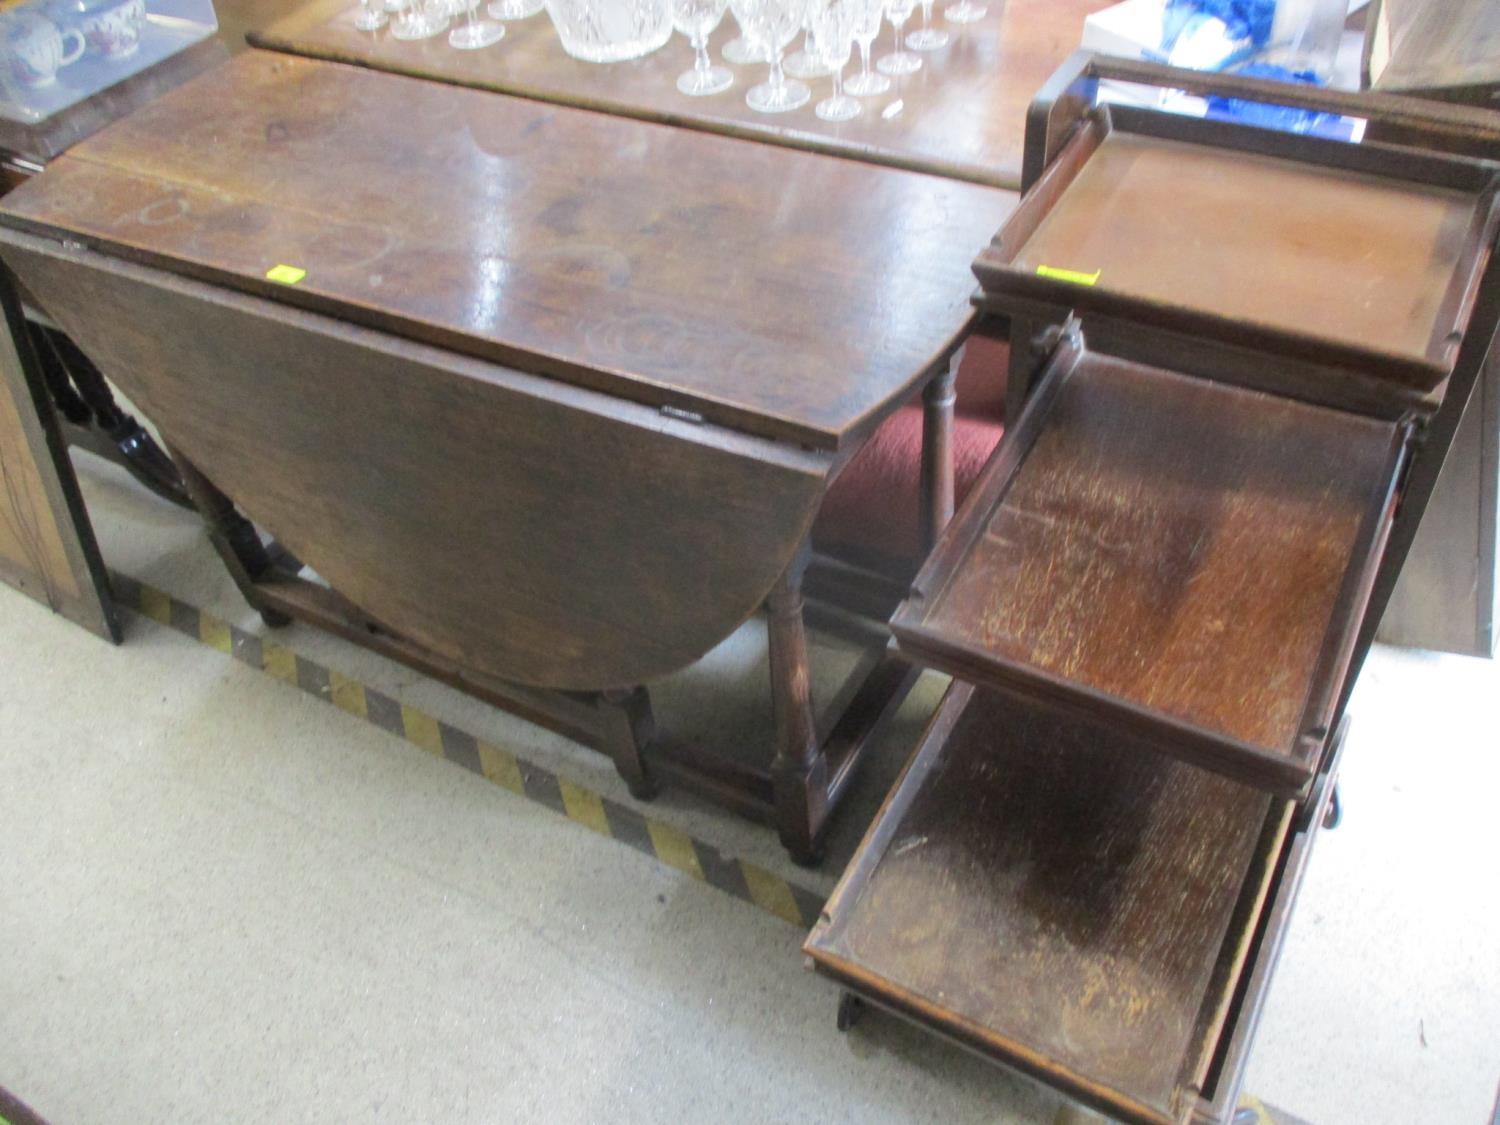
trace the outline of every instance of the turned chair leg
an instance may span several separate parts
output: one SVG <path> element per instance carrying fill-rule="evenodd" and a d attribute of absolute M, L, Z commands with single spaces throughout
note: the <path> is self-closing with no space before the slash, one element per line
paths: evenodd
<path fill-rule="evenodd" d="M 828 800 L 828 766 L 818 739 L 813 709 L 801 587 L 810 552 L 804 547 L 768 595 L 770 680 L 778 750 L 771 769 L 779 837 L 795 862 L 809 866 L 821 860 L 819 832 L 826 817 Z"/>
<path fill-rule="evenodd" d="M 656 726 L 648 691 L 643 686 L 630 689 L 604 691 L 601 695 L 599 705 L 604 745 L 633 797 L 648 801 L 659 793 L 659 782 L 651 775 L 642 753 L 656 736 Z"/>
<path fill-rule="evenodd" d="M 273 569 L 272 559 L 252 524 L 239 513 L 231 500 L 200 472 L 186 457 L 169 445 L 169 452 L 176 464 L 185 488 L 206 525 L 212 542 L 230 574 L 248 603 L 257 610 L 268 626 L 277 627 L 289 624 L 291 619 L 283 613 L 266 605 L 256 583 Z"/>
<path fill-rule="evenodd" d="M 932 377 L 923 391 L 923 434 L 920 473 L 920 528 L 924 545 L 924 554 L 930 551 L 953 514 L 955 506 L 955 485 L 953 440 L 956 378 L 964 350 L 960 347 L 946 368 Z"/>

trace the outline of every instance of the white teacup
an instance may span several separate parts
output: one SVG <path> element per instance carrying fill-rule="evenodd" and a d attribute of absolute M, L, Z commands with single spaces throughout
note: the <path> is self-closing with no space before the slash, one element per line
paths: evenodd
<path fill-rule="evenodd" d="M 50 20 L 34 11 L 20 8 L 0 16 L 0 48 L 6 68 L 20 84 L 30 87 L 45 87 L 55 82 L 57 72 L 80 59 L 87 45 L 85 36 L 75 29 L 62 30 Z"/>

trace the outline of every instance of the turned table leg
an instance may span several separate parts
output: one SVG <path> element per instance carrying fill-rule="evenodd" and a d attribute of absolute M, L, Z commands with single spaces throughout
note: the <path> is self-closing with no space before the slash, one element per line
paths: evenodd
<path fill-rule="evenodd" d="M 956 375 L 964 350 L 961 346 L 953 356 L 948 366 L 930 379 L 923 393 L 923 431 L 920 484 L 920 519 L 925 553 L 929 552 L 954 513 L 955 496 L 953 435 Z"/>
<path fill-rule="evenodd" d="M 266 606 L 256 583 L 272 569 L 272 560 L 253 525 L 238 512 L 232 501 L 179 452 L 169 446 L 169 451 L 176 464 L 185 488 L 208 528 L 210 538 L 234 581 L 249 604 L 259 611 L 266 624 L 274 627 L 289 624 L 291 619 L 279 611 Z"/>
<path fill-rule="evenodd" d="M 818 739 L 813 708 L 801 586 L 809 555 L 805 545 L 768 595 L 770 677 L 777 746 L 772 772 L 778 832 L 794 861 L 810 865 L 821 859 L 817 836 L 826 815 L 828 798 L 828 765 Z"/>
<path fill-rule="evenodd" d="M 657 795 L 660 786 L 650 773 L 643 757 L 643 750 L 655 738 L 656 728 L 648 691 L 643 686 L 630 689 L 618 689 L 602 692 L 599 703 L 604 745 L 631 794 L 638 799 L 647 800 Z"/>

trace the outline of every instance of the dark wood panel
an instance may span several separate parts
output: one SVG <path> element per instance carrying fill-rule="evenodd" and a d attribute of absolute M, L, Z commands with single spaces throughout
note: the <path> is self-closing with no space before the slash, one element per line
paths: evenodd
<path fill-rule="evenodd" d="M 577 689 L 629 686 L 687 665 L 731 632 L 756 609 L 809 530 L 831 458 L 666 417 L 659 412 L 158 273 L 7 232 L 3 254 L 35 297 L 184 453 L 257 520 L 376 622 L 459 665 L 520 684 Z"/>
<path fill-rule="evenodd" d="M 1048 198 L 1034 205 L 1036 217 L 1020 214 L 975 265 L 988 289 L 1062 270 L 1089 279 L 1067 292 L 1087 308 L 1110 299 L 1186 309 L 1263 332 L 1290 333 L 1406 362 L 1403 378 L 1428 391 L 1446 375 L 1455 313 L 1461 303 L 1454 295 L 1472 261 L 1482 194 L 1472 187 L 1448 188 L 1251 153 L 1109 130 L 1097 147 L 1078 145 L 1069 150 L 1080 157 L 1047 177 Z"/>
<path fill-rule="evenodd" d="M 18 589 L 93 632 L 111 640 L 119 640 L 120 629 L 96 543 L 84 512 L 81 497 L 26 334 L 19 301 L 8 272 L 0 267 L 0 302 L 4 308 L 0 326 L 0 580 Z"/>
<path fill-rule="evenodd" d="M 1066 718 L 1004 695 L 959 685 L 951 689 L 897 788 L 878 817 L 805 946 L 817 966 L 862 992 L 997 1059 L 1014 1063 L 1126 1121 L 1176 1122 L 1191 1114 L 1240 971 L 1276 855 L 1290 823 L 1290 805 L 1147 751 L 1116 731 Z"/>
<path fill-rule="evenodd" d="M 814 82 L 815 96 L 803 109 L 774 117 L 747 109 L 744 91 L 765 78 L 766 66 L 735 66 L 735 86 L 720 96 L 692 99 L 675 90 L 675 77 L 692 65 L 692 51 L 680 35 L 646 58 L 607 65 L 588 64 L 568 57 L 546 15 L 507 24 L 506 40 L 488 51 L 453 51 L 443 38 L 415 42 L 394 40 L 387 31 L 360 33 L 350 24 L 357 6 L 345 0 L 316 0 L 253 38 L 258 45 L 636 117 L 815 150 L 1007 188 L 1019 186 L 1025 113 L 1032 95 L 1079 44 L 1086 15 L 1108 6 L 1107 0 L 993 0 L 984 19 L 962 28 L 946 25 L 953 38 L 947 48 L 923 55 L 924 67 L 915 74 L 895 81 L 890 94 L 865 100 L 865 113 L 841 125 L 819 121 L 812 109 L 830 83 Z M 736 33 L 728 16 L 711 42 L 715 52 Z M 875 48 L 876 58 L 892 50 L 893 33 L 886 24 Z M 883 112 L 899 99 L 901 112 L 888 118 Z M 934 17 L 941 23 L 941 2 Z"/>
<path fill-rule="evenodd" d="M 1091 353 L 1062 353 L 1014 434 L 1009 434 L 892 622 L 902 646 L 959 673 L 1078 697 L 1082 704 L 1113 708 L 1142 728 L 1161 721 L 1164 749 L 1292 793 L 1309 781 L 1327 732 L 1328 712 L 1366 588 L 1397 466 L 1398 426 Z"/>
<path fill-rule="evenodd" d="M 81 241 L 401 335 L 653 404 L 670 404 L 747 431 L 832 448 L 874 424 L 955 346 L 970 321 L 968 263 L 1015 204 L 1011 193 L 332 64 L 252 50 L 79 146 L 3 200 L 4 222 Z M 308 271 L 295 288 L 266 281 L 265 271 L 283 262 Z"/>

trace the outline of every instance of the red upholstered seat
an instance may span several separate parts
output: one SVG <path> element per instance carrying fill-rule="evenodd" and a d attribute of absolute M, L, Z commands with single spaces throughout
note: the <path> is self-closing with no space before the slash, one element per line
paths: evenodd
<path fill-rule="evenodd" d="M 900 578 L 910 577 L 920 562 L 922 545 L 918 525 L 922 423 L 921 400 L 904 406 L 885 421 L 845 468 L 826 495 L 813 531 L 813 543 L 820 552 Z M 955 491 L 960 504 L 1002 436 L 1008 348 L 1002 343 L 977 338 L 969 344 L 957 377 L 954 437 Z"/>

